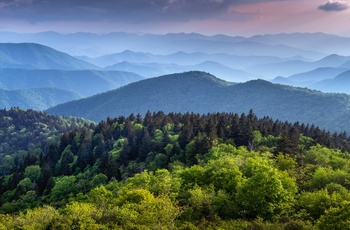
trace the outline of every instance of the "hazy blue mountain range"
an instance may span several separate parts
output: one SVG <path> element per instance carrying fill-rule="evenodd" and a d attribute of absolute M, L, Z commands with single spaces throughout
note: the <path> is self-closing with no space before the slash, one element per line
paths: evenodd
<path fill-rule="evenodd" d="M 152 63 L 167 64 L 190 65 L 194 65 L 208 61 L 216 62 L 232 68 L 240 69 L 259 64 L 273 63 L 291 60 L 301 60 L 305 61 L 310 60 L 304 58 L 300 56 L 296 56 L 291 58 L 281 58 L 273 56 L 244 56 L 244 54 L 240 55 L 232 55 L 224 53 L 219 53 L 209 54 L 200 52 L 190 53 L 183 52 L 181 51 L 167 55 L 158 55 L 150 53 L 136 52 L 128 50 L 123 51 L 123 52 L 100 56 L 95 58 L 93 58 L 86 56 L 79 56 L 80 59 L 102 67 L 110 66 L 120 62 L 141 63 Z"/>
<path fill-rule="evenodd" d="M 190 71 L 196 70 L 201 71 L 209 72 L 215 75 L 221 79 L 233 82 L 245 82 L 245 81 L 257 78 L 259 76 L 245 72 L 241 70 L 233 69 L 229 67 L 223 65 L 216 62 L 208 61 L 199 64 L 193 65 L 184 65 L 170 64 L 148 63 L 132 63 L 124 61 L 111 66 L 104 68 L 107 70 L 114 70 L 134 72 L 147 78 L 154 77 L 174 73 Z"/>
<path fill-rule="evenodd" d="M 290 80 L 299 82 L 306 81 L 315 82 L 327 79 L 331 79 L 335 77 L 341 73 L 347 71 L 348 69 L 343 68 L 325 67 L 321 67 L 310 71 L 293 75 L 288 77 Z"/>
<path fill-rule="evenodd" d="M 294 60 L 281 62 L 264 64 L 260 64 L 246 68 L 245 71 L 255 74 L 259 73 L 264 76 L 268 78 L 274 78 L 278 76 L 282 76 L 284 77 L 304 72 L 312 71 L 312 70 L 323 67 L 333 67 L 346 68 L 345 63 L 350 60 L 350 57 L 341 56 L 333 54 L 316 61 L 309 62 L 300 60 Z M 350 67 L 350 61 L 349 63 L 349 69 Z M 324 79 L 319 79 L 322 80 Z"/>
<path fill-rule="evenodd" d="M 273 38 L 266 39 L 248 38 L 238 36 L 232 37 L 223 35 L 207 36 L 193 33 L 191 34 L 180 33 L 160 35 L 148 34 L 141 35 L 119 32 L 104 34 L 81 33 L 65 34 L 61 34 L 53 32 L 48 32 L 32 34 L 22 34 L 1 32 L 0 35 L 0 42 L 31 42 L 40 43 L 74 55 L 99 56 L 129 50 L 159 54 L 168 54 L 180 51 L 187 52 L 222 53 L 241 55 L 249 55 L 272 56 L 285 57 L 302 56 L 308 58 L 316 59 L 331 53 L 320 51 L 322 49 L 310 49 L 310 46 L 305 45 L 297 48 L 289 45 L 296 36 L 295 34 L 285 35 L 290 36 L 290 40 L 284 38 L 284 42 L 276 42 L 282 35 L 269 35 Z M 297 34 L 298 40 L 302 40 L 306 37 L 311 37 L 318 41 L 322 41 L 325 46 L 328 35 L 324 34 L 316 33 L 314 34 Z M 347 41 L 350 39 L 336 36 L 334 40 Z"/>
<path fill-rule="evenodd" d="M 81 98 L 78 94 L 70 91 L 53 88 L 39 88 L 35 89 L 31 89 L 11 90 L 11 91 L 0 89 L 0 108 L 4 108 L 9 109 L 12 107 L 19 107 L 25 109 L 43 110 L 58 104 L 74 100 Z"/>
<path fill-rule="evenodd" d="M 69 70 L 92 69 L 98 69 L 98 67 L 89 63 L 83 61 L 73 57 L 65 53 L 58 51 L 46 46 L 38 44 L 30 43 L 0 43 L 0 68 L 14 68 L 37 69 L 60 69 Z"/>
<path fill-rule="evenodd" d="M 85 97 L 104 92 L 113 89 L 115 89 L 121 86 L 143 79 L 142 77 L 136 74 L 128 72 L 116 71 L 81 70 L 74 70 L 70 71 L 62 70 L 42 70 L 34 69 L 36 70 L 20 69 L 0 69 L 0 88 L 8 90 L 28 89 L 35 88 L 46 88 L 48 87 L 72 91 L 81 97 Z"/>
<path fill-rule="evenodd" d="M 338 67 L 340 68 L 348 68 L 349 70 L 350 66 L 350 61 L 348 61 L 343 64 Z"/>
<path fill-rule="evenodd" d="M 261 42 L 267 44 L 282 44 L 302 49 L 309 50 L 316 50 L 322 53 L 327 53 L 329 54 L 336 53 L 340 55 L 350 56 L 350 51 L 343 48 L 350 46 L 350 37 L 343 37 L 336 35 L 320 33 L 293 33 L 291 34 L 283 33 L 281 34 L 275 34 L 257 35 L 248 39 L 252 41 Z"/>
<path fill-rule="evenodd" d="M 270 116 L 275 119 L 286 120 L 293 122 L 313 123 L 327 129 L 335 131 L 350 130 L 350 122 L 348 118 L 350 111 L 350 96 L 343 94 L 328 94 L 306 89 L 274 84 L 261 80 L 255 80 L 244 83 L 234 84 L 223 81 L 207 73 L 199 72 L 188 72 L 186 73 L 168 75 L 144 80 L 130 84 L 121 88 L 88 98 L 70 102 L 50 108 L 47 112 L 54 114 L 79 116 L 98 121 L 104 119 L 108 116 L 113 117 L 121 115 L 135 114 L 139 113 L 144 114 L 148 111 L 181 112 L 207 113 L 212 112 L 248 112 L 251 108 L 259 116 Z"/>
<path fill-rule="evenodd" d="M 326 79 L 313 84 L 308 87 L 312 89 L 317 89 L 322 91 L 331 92 L 343 92 L 349 94 L 350 94 L 350 70 L 349 70 L 340 74 L 334 78 L 332 79 Z"/>
<path fill-rule="evenodd" d="M 15 42 L 38 42 L 73 55 L 88 55 L 77 58 L 42 45 L 30 43 L 10 44 L 1 44 L 0 49 L 0 68 L 53 69 L 73 70 L 90 69 L 101 69 L 107 66 L 106 70 L 116 70 L 134 72 L 145 77 L 152 77 L 179 72 L 195 70 L 209 72 L 222 79 L 235 82 L 244 82 L 251 79 L 259 78 L 269 80 L 279 77 L 291 77 L 287 80 L 280 78 L 273 80 L 275 82 L 305 87 L 327 79 L 333 79 L 340 71 L 321 71 L 327 68 L 350 70 L 350 56 L 345 51 L 339 52 L 340 48 L 336 44 L 346 45 L 348 38 L 319 33 L 307 33 L 263 35 L 248 37 L 218 35 L 210 36 L 180 33 L 160 35 L 148 34 L 115 33 L 103 34 L 82 33 L 68 34 L 62 34 L 51 32 L 32 34 L 21 34 L 0 32 L 0 41 Z M 305 73 L 314 80 L 295 80 L 291 76 Z M 327 46 L 330 40 L 335 49 L 329 54 L 329 50 L 320 48 L 321 45 Z M 333 92 L 336 88 L 329 89 L 325 86 L 319 89 Z M 91 95 L 96 92 L 82 95 Z"/>
<path fill-rule="evenodd" d="M 278 77 L 272 80 L 273 83 L 288 84 L 288 85 L 304 87 L 309 87 L 309 86 L 318 82 L 321 81 L 328 79 L 332 79 L 339 75 L 340 74 L 348 70 L 349 69 L 341 68 L 325 67 L 321 67 L 310 71 L 301 73 L 290 76 L 285 78 L 286 77 Z M 337 91 L 340 92 L 342 91 Z"/>

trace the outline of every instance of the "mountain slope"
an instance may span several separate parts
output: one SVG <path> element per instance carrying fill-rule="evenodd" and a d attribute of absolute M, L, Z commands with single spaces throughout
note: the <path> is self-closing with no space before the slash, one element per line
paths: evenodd
<path fill-rule="evenodd" d="M 348 61 L 339 66 L 339 68 L 348 68 L 349 70 L 350 66 L 350 61 Z"/>
<path fill-rule="evenodd" d="M 48 113 L 79 116 L 95 120 L 104 119 L 108 116 L 113 117 L 121 115 L 135 114 L 139 113 L 144 114 L 148 110 L 152 111 L 177 112 L 194 112 L 198 113 L 219 112 L 247 112 L 252 108 L 258 116 L 270 116 L 275 119 L 288 120 L 292 122 L 314 123 L 324 128 L 337 131 L 344 130 L 350 131 L 350 122 L 347 118 L 350 113 L 350 96 L 343 94 L 327 94 L 316 91 L 273 84 L 262 80 L 256 80 L 245 83 L 233 84 L 220 80 L 209 74 L 201 72 L 189 72 L 169 75 L 137 82 L 115 90 L 89 98 L 63 104 L 47 110 Z M 335 113 L 329 111 L 337 111 Z"/>
<path fill-rule="evenodd" d="M 73 57 L 67 54 L 53 49 L 49 47 L 38 44 L 32 43 L 0 43 L 0 68 L 16 68 L 39 69 L 62 69 L 67 70 L 90 69 L 98 69 L 98 67 Z"/>
<path fill-rule="evenodd" d="M 349 70 L 340 74 L 334 78 L 332 79 L 327 79 L 316 83 L 309 86 L 310 88 L 315 89 L 321 90 L 325 92 L 343 92 L 349 94 L 350 94 L 350 87 L 349 89 L 350 83 L 350 70 Z"/>
<path fill-rule="evenodd" d="M 138 52 L 134 52 L 129 50 L 125 50 L 125 51 L 118 53 L 91 58 L 85 56 L 77 57 L 77 58 L 102 67 L 110 66 L 120 62 L 141 63 L 154 63 L 167 64 L 190 65 L 194 65 L 208 61 L 220 63 L 220 64 L 236 69 L 240 69 L 255 65 L 280 62 L 290 60 L 277 57 L 269 56 L 250 56 L 232 55 L 224 53 L 219 53 L 209 54 L 200 52 L 192 53 L 188 53 L 180 51 L 169 55 L 159 55 L 148 53 Z M 292 57 L 291 60 L 305 60 L 305 58 L 299 57 Z"/>
<path fill-rule="evenodd" d="M 320 90 L 324 92 L 348 92 L 346 91 L 333 91 L 329 89 L 327 89 L 327 85 L 324 85 L 324 87 L 317 87 L 319 81 L 320 82 L 321 82 L 325 80 L 329 80 L 334 78 L 338 75 L 342 73 L 347 71 L 348 69 L 343 68 L 321 67 L 310 71 L 297 74 L 291 76 L 286 78 L 282 77 L 277 77 L 270 82 L 281 84 L 289 85 L 299 87 L 306 87 Z M 310 86 L 315 85 L 314 88 Z"/>
<path fill-rule="evenodd" d="M 317 61 L 312 62 L 308 62 L 299 60 L 294 60 L 282 62 L 275 63 L 261 64 L 253 66 L 246 69 L 248 72 L 255 73 L 259 73 L 262 75 L 269 77 L 284 76 L 288 76 L 311 71 L 318 68 L 325 67 L 331 68 L 329 67 L 347 68 L 346 64 L 350 57 L 341 56 L 333 54 L 328 56 Z"/>
<path fill-rule="evenodd" d="M 207 61 L 194 65 L 184 65 L 172 64 L 150 63 L 131 63 L 126 61 L 104 68 L 107 70 L 112 70 L 127 71 L 134 72 L 147 78 L 170 74 L 178 72 L 195 71 L 193 70 L 200 71 L 209 72 L 213 74 L 221 79 L 228 81 L 235 82 L 244 82 L 252 79 L 257 78 L 257 76 L 243 71 L 231 68 L 213 61 Z"/>
<path fill-rule="evenodd" d="M 345 63 L 349 61 L 350 61 L 350 57 L 348 56 L 343 56 L 335 54 L 331 54 L 315 62 L 316 63 L 319 65 L 335 67 Z"/>
<path fill-rule="evenodd" d="M 39 88 L 37 89 L 25 89 L 9 91 L 0 89 L 0 108 L 4 108 L 8 109 L 12 107 L 19 107 L 24 109 L 28 109 L 43 110 L 56 105 L 69 101 L 75 100 L 81 98 L 80 96 L 75 93 L 66 90 L 62 90 L 53 88 Z"/>
<path fill-rule="evenodd" d="M 43 88 L 52 87 L 60 89 L 72 91 L 78 94 L 82 97 L 85 97 L 110 90 L 143 79 L 142 77 L 136 74 L 127 72 L 115 71 L 80 70 L 69 71 L 61 70 L 37 70 L 15 69 L 0 69 L 0 88 L 8 90 L 28 89 L 35 88 Z"/>
<path fill-rule="evenodd" d="M 335 77 L 343 72 L 347 71 L 347 69 L 343 68 L 322 67 L 310 71 L 293 75 L 288 77 L 289 80 L 300 82 L 307 82 L 307 81 L 311 82 L 315 82 L 327 79 L 331 79 Z"/>
<path fill-rule="evenodd" d="M 98 95 L 82 100 L 57 106 L 48 110 L 49 113 L 58 114 L 73 114 L 79 117 L 88 117 L 97 120 L 105 119 L 108 116 L 127 115 L 133 113 L 146 113 L 148 110 L 155 111 L 161 110 L 165 112 L 195 111 L 196 112 L 205 113 L 209 110 L 214 112 L 219 109 L 216 100 L 224 99 L 220 90 L 224 90 L 230 83 L 224 81 L 216 78 L 209 74 L 198 72 L 187 72 L 189 73 L 167 75 L 162 77 L 148 79 L 130 84 L 121 88 Z"/>

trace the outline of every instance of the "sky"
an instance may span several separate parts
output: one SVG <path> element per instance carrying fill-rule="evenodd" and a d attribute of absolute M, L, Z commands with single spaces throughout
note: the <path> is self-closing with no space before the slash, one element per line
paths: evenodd
<path fill-rule="evenodd" d="M 0 31 L 29 32 L 55 31 L 65 33 L 83 32 L 106 33 L 115 31 L 141 33 L 155 33 L 159 34 L 183 32 L 188 33 L 194 32 L 209 35 L 220 34 L 248 36 L 258 34 L 266 34 L 304 32 L 321 32 L 335 34 L 350 37 L 350 0 L 345 1 L 331 0 L 326 1 L 322 0 L 0 0 Z"/>

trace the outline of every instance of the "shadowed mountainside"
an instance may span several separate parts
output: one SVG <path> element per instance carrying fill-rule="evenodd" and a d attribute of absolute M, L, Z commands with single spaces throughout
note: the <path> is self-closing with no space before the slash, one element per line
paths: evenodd
<path fill-rule="evenodd" d="M 184 73 L 168 75 L 136 82 L 115 90 L 94 96 L 89 98 L 67 103 L 48 109 L 48 113 L 77 116 L 95 120 L 102 120 L 109 116 L 112 117 L 134 113 L 144 114 L 148 111 L 181 112 L 207 113 L 212 112 L 247 112 L 252 108 L 258 116 L 270 116 L 275 119 L 286 120 L 293 122 L 313 123 L 321 127 L 335 131 L 350 130 L 350 122 L 347 118 L 350 112 L 350 96 L 343 94 L 328 94 L 317 91 L 274 84 L 261 80 L 255 80 L 244 83 L 236 84 L 225 82 L 207 73 L 201 72 L 188 72 Z M 338 111 L 332 114 L 328 111 Z"/>
<path fill-rule="evenodd" d="M 144 78 L 134 73 L 119 71 L 109 71 L 87 70 L 76 70 L 72 71 L 58 70 L 38 70 L 16 69 L 0 69 L 0 88 L 8 90 L 28 89 L 35 88 L 55 88 L 72 91 L 80 95 L 80 97 L 85 97 L 90 96 L 110 90 L 142 79 Z"/>

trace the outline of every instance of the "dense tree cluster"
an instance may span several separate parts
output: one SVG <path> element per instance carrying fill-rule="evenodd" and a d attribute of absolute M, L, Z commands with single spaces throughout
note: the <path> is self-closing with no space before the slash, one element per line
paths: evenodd
<path fill-rule="evenodd" d="M 43 229 L 52 228 L 111 229 L 201 229 L 210 228 L 233 229 L 310 229 L 314 228 L 327 229 L 333 225 L 345 230 L 350 217 L 348 210 L 350 199 L 350 154 L 350 141 L 345 133 L 331 133 L 313 126 L 272 120 L 268 117 L 258 118 L 251 111 L 247 114 L 216 113 L 212 114 L 147 113 L 144 117 L 132 114 L 127 117 L 110 118 L 95 125 L 77 126 L 62 134 L 59 142 L 53 142 L 47 150 L 42 149 L 34 155 L 29 149 L 20 163 L 12 162 L 11 155 L 7 155 L 1 160 L 7 164 L 8 170 L 0 176 L 0 213 L 0 228 L 20 228 L 25 227 Z"/>
<path fill-rule="evenodd" d="M 48 146 L 60 140 L 55 137 L 59 137 L 62 133 L 73 129 L 77 129 L 83 126 L 88 126 L 93 123 L 82 118 L 68 117 L 59 117 L 32 110 L 23 110 L 19 108 L 11 108 L 10 110 L 0 109 L 0 157 L 3 157 L 3 154 L 14 154 L 21 150 L 26 151 L 34 151 L 36 147 L 40 148 Z"/>

